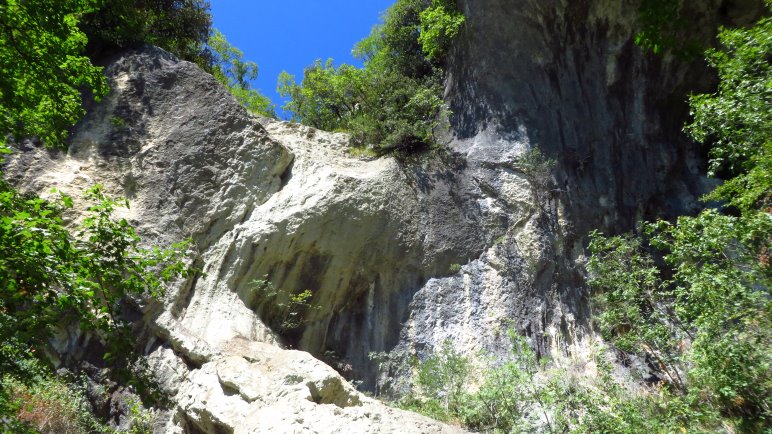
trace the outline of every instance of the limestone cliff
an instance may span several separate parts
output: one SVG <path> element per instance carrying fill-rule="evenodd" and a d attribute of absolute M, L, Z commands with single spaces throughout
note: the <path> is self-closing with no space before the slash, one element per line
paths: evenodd
<path fill-rule="evenodd" d="M 282 349 L 279 338 L 259 317 L 276 306 L 259 306 L 252 280 L 268 275 L 278 288 L 310 288 L 315 292 L 314 303 L 326 306 L 312 320 L 323 323 L 360 303 L 348 288 L 378 267 L 406 268 L 383 279 L 385 286 L 412 278 L 417 253 L 402 257 L 407 252 L 421 250 L 408 186 L 397 163 L 388 159 L 366 162 L 346 157 L 343 136 L 265 120 L 266 128 L 250 115 L 210 76 L 189 62 L 181 62 L 159 49 L 149 48 L 116 56 L 106 69 L 113 92 L 91 109 L 74 134 L 70 151 L 63 154 L 24 144 L 5 168 L 9 178 L 22 188 L 46 195 L 52 186 L 77 197 L 79 192 L 96 182 L 104 184 L 109 194 L 127 196 L 133 205 L 123 213 L 149 244 L 164 244 L 190 237 L 194 245 L 192 263 L 202 272 L 172 288 L 160 302 L 131 302 L 149 363 L 174 405 L 157 422 L 158 433 L 386 432 L 453 432 L 460 431 L 415 414 L 393 409 L 361 394 L 333 369 L 304 352 Z M 101 367 L 90 338 L 71 331 L 60 335 L 54 344 L 63 364 L 80 363 L 93 373 Z M 364 343 L 391 322 L 372 316 L 371 327 L 358 337 Z"/>
<path fill-rule="evenodd" d="M 9 178 L 22 188 L 44 193 L 54 186 L 72 194 L 98 181 L 132 201 L 126 215 L 150 244 L 165 244 L 191 236 L 195 249 L 193 263 L 202 272 L 174 287 L 162 301 L 136 305 L 145 352 L 176 405 L 165 417 L 161 432 L 447 432 L 454 430 L 415 415 L 386 408 L 355 391 L 339 374 L 300 349 L 323 359 L 370 389 L 377 373 L 369 352 L 402 351 L 423 355 L 448 338 L 465 351 L 505 352 L 501 331 L 514 326 L 540 351 L 566 351 L 589 334 L 587 292 L 582 276 L 583 246 L 588 230 L 628 231 L 638 219 L 687 212 L 699 207 L 695 198 L 707 189 L 702 151 L 681 136 L 687 90 L 709 87 L 711 79 L 701 63 L 646 55 L 634 45 L 636 1 L 461 0 L 467 23 L 450 54 L 446 98 L 453 112 L 446 133 L 448 153 L 411 162 L 356 158 L 347 153 L 347 136 L 250 116 L 206 73 L 155 48 L 118 54 L 106 68 L 113 92 L 92 108 L 73 134 L 69 153 L 52 153 L 27 144 L 6 167 Z M 267 280 L 277 292 L 312 291 L 312 306 L 297 327 L 281 328 L 279 309 L 254 281 Z M 539 183 L 522 168 L 521 159 L 532 148 L 557 161 L 551 173 Z M 76 334 L 57 343 L 64 357 L 76 358 L 88 345 Z M 707 23 L 714 24 L 721 1 L 700 8 Z M 731 3 L 723 11 L 731 17 Z"/>

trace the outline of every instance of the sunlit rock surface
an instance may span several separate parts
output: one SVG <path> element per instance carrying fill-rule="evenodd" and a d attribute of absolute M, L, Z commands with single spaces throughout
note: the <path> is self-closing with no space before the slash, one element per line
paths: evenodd
<path fill-rule="evenodd" d="M 132 208 L 121 211 L 148 243 L 164 245 L 190 237 L 193 243 L 192 265 L 202 270 L 192 278 L 175 284 L 160 302 L 140 303 L 141 334 L 150 365 L 175 405 L 156 422 L 158 432 L 252 433 L 301 432 L 341 433 L 384 432 L 455 432 L 459 430 L 415 414 L 391 408 L 356 391 L 340 374 L 308 353 L 284 348 L 283 342 L 318 352 L 326 348 L 325 339 L 335 339 L 361 351 L 384 346 L 382 334 L 397 335 L 399 323 L 392 313 L 405 310 L 410 298 L 398 290 L 414 283 L 416 270 L 428 268 L 439 259 L 425 259 L 417 219 L 417 200 L 400 167 L 393 160 L 362 161 L 345 156 L 342 135 L 322 133 L 293 125 L 266 121 L 268 130 L 252 117 L 211 77 L 189 62 L 180 62 L 161 50 L 149 48 L 120 55 L 105 69 L 113 87 L 110 95 L 90 109 L 88 116 L 77 128 L 68 154 L 51 152 L 26 144 L 20 148 L 6 169 L 10 179 L 23 189 L 47 194 L 53 186 L 73 196 L 95 183 L 103 183 L 110 194 L 130 198 Z M 276 307 L 262 303 L 251 281 L 266 276 L 280 289 L 311 289 L 314 293 L 313 304 L 324 307 L 306 319 L 304 334 L 283 338 L 275 334 L 258 316 Z M 89 348 L 85 336 L 63 334 L 56 346 L 63 359 L 85 357 Z M 88 205 L 81 201 L 72 215 L 73 219 Z"/>

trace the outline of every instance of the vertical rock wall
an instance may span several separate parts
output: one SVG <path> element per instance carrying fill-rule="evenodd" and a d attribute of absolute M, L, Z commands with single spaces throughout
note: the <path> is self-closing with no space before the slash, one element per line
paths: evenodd
<path fill-rule="evenodd" d="M 447 339 L 472 354 L 479 349 L 492 353 L 507 351 L 504 330 L 512 327 L 528 337 L 537 352 L 566 351 L 590 332 L 588 294 L 583 277 L 584 249 L 589 231 L 597 229 L 610 234 L 631 231 L 637 221 L 693 213 L 701 207 L 697 198 L 711 188 L 705 174 L 705 150 L 687 139 L 680 129 L 688 119 L 687 94 L 709 91 L 715 80 L 701 58 L 685 60 L 666 53 L 660 56 L 646 53 L 634 44 L 640 0 L 459 0 L 466 22 L 449 55 L 446 99 L 452 111 L 448 144 L 465 162 L 464 177 L 474 181 L 464 187 L 485 212 L 499 215 L 497 227 L 480 223 L 487 240 L 484 251 L 454 275 L 429 280 L 414 296 L 397 350 L 424 354 Z M 718 24 L 744 24 L 762 11 L 760 1 L 717 1 L 687 2 L 684 9 L 694 27 L 687 30 L 693 38 L 709 47 Z M 555 163 L 549 182 L 538 183 L 523 170 L 521 158 L 535 148 Z"/>

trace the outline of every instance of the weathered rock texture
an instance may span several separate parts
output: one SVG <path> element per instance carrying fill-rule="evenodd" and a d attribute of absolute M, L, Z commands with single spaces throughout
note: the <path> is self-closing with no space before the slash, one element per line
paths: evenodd
<path fill-rule="evenodd" d="M 372 387 L 377 370 L 368 353 L 386 351 L 426 354 L 447 338 L 469 353 L 506 351 L 505 329 L 513 327 L 530 337 L 538 351 L 566 350 L 588 332 L 587 292 L 582 278 L 583 244 L 590 229 L 618 232 L 631 229 L 637 219 L 696 210 L 696 197 L 706 189 L 701 153 L 679 133 L 686 114 L 683 94 L 711 82 L 702 65 L 644 55 L 632 42 L 636 1 L 462 0 L 467 23 L 450 55 L 447 99 L 453 111 L 448 136 L 449 154 L 407 163 L 388 158 L 364 160 L 347 155 L 346 136 L 249 116 L 209 75 L 154 48 L 118 55 L 106 69 L 114 90 L 78 125 L 66 156 L 29 146 L 9 163 L 6 171 L 18 186 L 43 193 L 53 186 L 72 193 L 98 181 L 133 202 L 126 215 L 150 243 L 163 244 L 190 237 L 195 247 L 193 264 L 203 272 L 171 289 L 163 301 L 141 307 L 147 355 L 177 405 L 165 418 L 161 432 L 436 432 L 453 430 L 412 414 L 389 409 L 362 396 L 330 368 L 302 352 L 280 349 L 282 342 L 325 359 L 339 371 Z M 557 162 L 551 175 L 537 183 L 521 165 L 522 154 L 535 147 Z M 312 308 L 302 311 L 296 327 L 287 326 L 286 295 L 310 289 Z M 705 29 L 715 23 L 718 2 L 704 3 Z M 85 347 L 75 339 L 63 352 Z M 272 288 L 256 285 L 254 280 L 267 280 Z"/>
<path fill-rule="evenodd" d="M 583 266 L 587 234 L 594 228 L 610 234 L 631 231 L 639 220 L 693 213 L 701 207 L 697 198 L 711 188 L 705 174 L 704 148 L 689 142 L 681 130 L 688 113 L 685 94 L 709 90 L 714 80 L 701 58 L 688 61 L 667 54 L 660 56 L 644 53 L 634 42 L 639 1 L 595 0 L 459 0 L 467 22 L 450 53 L 445 97 L 453 113 L 447 143 L 466 162 L 462 177 L 474 182 L 449 188 L 475 198 L 483 214 L 495 214 L 498 227 L 485 227 L 484 235 L 502 234 L 455 275 L 428 281 L 414 296 L 399 347 L 406 351 L 435 347 L 447 338 L 466 349 L 502 350 L 502 328 L 513 327 L 529 337 L 538 353 L 554 350 L 567 351 L 590 332 L 587 289 L 584 283 Z M 694 27 L 689 36 L 708 45 L 718 24 L 746 22 L 761 11 L 760 1 L 693 1 L 685 6 Z M 520 162 L 524 154 L 535 148 L 556 163 L 549 182 L 534 182 Z"/>
<path fill-rule="evenodd" d="M 416 195 L 397 164 L 388 159 L 365 162 L 345 156 L 344 137 L 266 120 L 269 132 L 244 110 L 213 78 L 190 63 L 179 61 L 161 50 L 149 48 L 119 56 L 105 68 L 113 89 L 110 95 L 94 106 L 75 132 L 68 154 L 51 152 L 26 144 L 5 169 L 10 179 L 22 188 L 46 195 L 52 186 L 74 196 L 95 182 L 103 183 L 109 193 L 129 197 L 132 208 L 122 213 L 150 244 L 164 244 L 190 237 L 194 247 L 193 265 L 202 270 L 194 277 L 171 288 L 163 301 L 141 305 L 143 337 L 149 362 L 176 406 L 159 420 L 158 431 L 171 433 L 342 432 L 454 432 L 459 431 L 421 416 L 390 408 L 359 393 L 337 372 L 305 352 L 281 349 L 278 336 L 259 318 L 277 308 L 262 301 L 251 280 L 267 276 L 279 290 L 311 289 L 315 294 L 313 303 L 324 308 L 309 315 L 304 334 L 295 336 L 301 347 L 318 352 L 331 347 L 344 354 L 386 347 L 385 334 L 395 342 L 399 323 L 390 316 L 406 311 L 410 297 L 399 290 L 416 286 L 417 275 L 427 273 L 450 253 L 423 254 Z M 91 359 L 89 339 L 76 333 L 63 334 L 55 345 L 63 359 Z M 435 244 L 447 242 L 440 233 Z"/>

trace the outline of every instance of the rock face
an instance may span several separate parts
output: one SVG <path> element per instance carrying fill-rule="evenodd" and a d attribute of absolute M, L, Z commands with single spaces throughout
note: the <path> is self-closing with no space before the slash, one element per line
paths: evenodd
<path fill-rule="evenodd" d="M 442 425 L 422 416 L 386 407 L 382 403 L 363 396 L 335 371 L 304 352 L 281 349 L 273 345 L 237 338 L 219 348 L 218 352 L 197 368 L 190 370 L 172 349 L 160 348 L 150 356 L 151 363 L 173 388 L 177 407 L 159 425 L 160 431 L 166 433 L 204 432 L 209 433 L 229 432 L 238 433 L 351 433 L 374 432 L 451 433 L 462 430 Z"/>
<path fill-rule="evenodd" d="M 645 54 L 634 42 L 639 1 L 593 0 L 459 0 L 459 5 L 467 20 L 450 53 L 445 98 L 452 111 L 447 139 L 449 147 L 465 161 L 464 177 L 474 182 L 449 188 L 475 198 L 484 214 L 493 214 L 498 225 L 491 227 L 480 221 L 486 235 L 496 234 L 493 242 L 454 275 L 429 280 L 414 296 L 398 348 L 410 352 L 435 347 L 446 339 L 467 350 L 506 351 L 502 329 L 513 327 L 528 337 L 538 353 L 573 350 L 591 332 L 583 264 L 588 232 L 596 229 L 612 235 L 632 230 L 638 221 L 693 213 L 702 207 L 697 198 L 712 188 L 705 174 L 705 150 L 687 140 L 681 128 L 688 119 L 687 93 L 709 91 L 714 79 L 700 58 L 689 61 L 667 54 L 660 56 Z M 690 29 L 692 38 L 710 45 L 712 31 L 721 23 L 744 24 L 763 11 L 760 1 L 696 1 L 685 6 L 699 24 Z M 549 179 L 534 177 L 524 165 L 534 148 L 554 163 Z"/>
<path fill-rule="evenodd" d="M 346 136 L 249 116 L 211 76 L 154 48 L 120 54 L 106 68 L 113 90 L 76 129 L 69 152 L 61 155 L 26 145 L 7 166 L 8 178 L 23 188 L 43 193 L 53 186 L 71 194 L 99 181 L 113 194 L 129 197 L 133 206 L 124 214 L 150 244 L 164 244 L 190 237 L 195 248 L 192 263 L 203 272 L 171 288 L 163 301 L 141 307 L 143 336 L 148 357 L 176 405 L 163 419 L 159 432 L 451 432 L 453 428 L 386 407 L 359 394 L 339 374 L 307 353 L 314 354 L 369 389 L 374 385 L 376 366 L 367 355 L 372 352 L 417 353 L 421 358 L 447 339 L 471 354 L 479 350 L 495 353 L 507 351 L 505 330 L 513 327 L 530 338 L 538 352 L 565 351 L 588 335 L 587 293 L 581 272 L 586 235 L 591 228 L 615 232 L 630 230 L 636 220 L 697 209 L 696 198 L 707 189 L 700 150 L 686 142 L 679 130 L 687 112 L 681 96 L 710 82 L 701 64 L 647 56 L 633 45 L 635 1 L 461 0 L 467 23 L 451 53 L 446 98 L 453 111 L 447 136 L 449 154 L 406 163 L 389 158 L 361 159 L 347 154 Z M 531 148 L 556 161 L 550 171 L 539 176 L 523 165 Z M 288 303 L 288 296 L 309 290 L 308 306 Z M 715 19 L 717 5 L 707 1 L 703 10 L 708 23 Z M 63 352 L 78 352 L 78 341 L 60 347 Z"/>
<path fill-rule="evenodd" d="M 282 349 L 279 337 L 260 319 L 278 308 L 265 302 L 251 281 L 267 275 L 278 290 L 312 289 L 315 305 L 325 306 L 308 317 L 305 332 L 292 341 L 315 351 L 326 348 L 324 332 L 328 326 L 340 343 L 367 350 L 369 339 L 377 343 L 379 329 L 395 326 L 389 314 L 406 309 L 410 297 L 398 292 L 421 266 L 427 268 L 441 259 L 422 260 L 415 196 L 398 165 L 389 159 L 366 162 L 345 156 L 342 136 L 266 120 L 266 129 L 245 111 L 209 74 L 158 49 L 149 48 L 117 56 L 106 69 L 113 92 L 93 108 L 76 130 L 68 154 L 47 151 L 26 144 L 5 167 L 8 178 L 22 188 L 45 195 L 53 186 L 74 196 L 94 183 L 102 183 L 110 194 L 129 197 L 132 208 L 122 212 L 149 244 L 164 244 L 190 237 L 194 245 L 193 264 L 202 272 L 170 289 L 164 300 L 141 306 L 143 337 L 149 362 L 175 406 L 158 420 L 157 431 L 166 433 L 387 432 L 455 432 L 459 430 L 415 414 L 390 408 L 359 393 L 333 369 L 305 352 Z M 88 358 L 88 339 L 68 332 L 55 343 L 63 359 Z M 366 312 L 366 328 L 351 320 L 358 312 Z M 402 270 L 377 276 L 380 267 Z M 351 309 L 369 298 L 368 310 Z"/>

